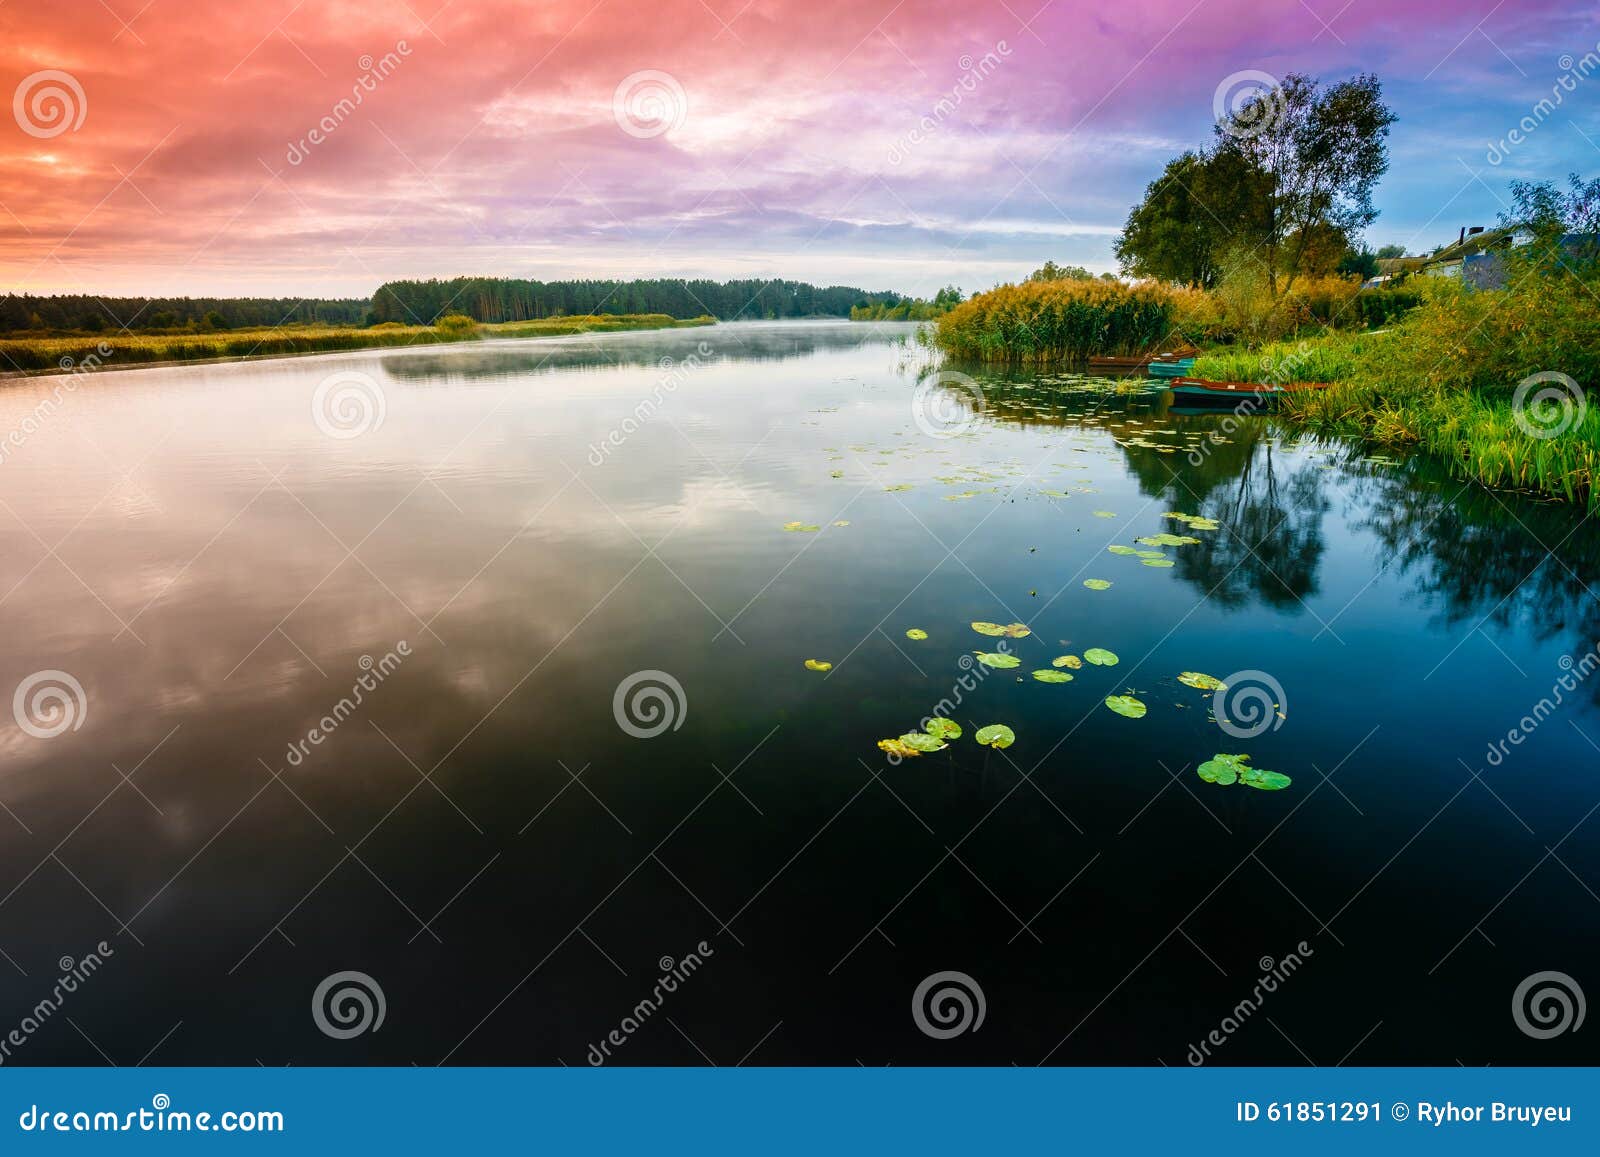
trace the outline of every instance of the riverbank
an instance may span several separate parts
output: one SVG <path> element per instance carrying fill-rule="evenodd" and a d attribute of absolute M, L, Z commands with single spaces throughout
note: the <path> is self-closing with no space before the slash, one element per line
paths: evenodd
<path fill-rule="evenodd" d="M 106 368 L 137 364 L 237 360 L 489 339 L 515 339 L 712 325 L 715 318 L 676 319 L 662 314 L 563 317 L 493 324 L 471 323 L 469 319 L 446 318 L 434 326 L 384 324 L 369 327 L 304 325 L 201 332 L 44 335 L 0 340 L 0 378 L 70 371 L 79 366 Z"/>

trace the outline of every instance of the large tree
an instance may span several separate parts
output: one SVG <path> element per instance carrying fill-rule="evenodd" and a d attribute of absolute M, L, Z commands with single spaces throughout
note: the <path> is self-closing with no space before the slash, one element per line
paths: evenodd
<path fill-rule="evenodd" d="M 1377 215 L 1370 199 L 1377 180 L 1387 168 L 1386 136 L 1395 117 L 1383 102 L 1377 77 L 1361 75 L 1326 88 L 1302 74 L 1289 74 L 1278 87 L 1258 93 L 1219 122 L 1211 148 L 1186 152 L 1173 160 L 1131 213 L 1115 250 L 1124 269 L 1133 274 L 1207 286 L 1217 281 L 1225 257 L 1259 262 L 1274 293 L 1287 289 L 1301 273 L 1328 267 Z"/>

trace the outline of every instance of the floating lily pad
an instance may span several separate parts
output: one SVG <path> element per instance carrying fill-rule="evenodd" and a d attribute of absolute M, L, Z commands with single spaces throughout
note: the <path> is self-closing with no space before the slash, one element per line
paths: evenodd
<path fill-rule="evenodd" d="M 1032 632 L 1026 625 L 1019 623 L 1012 623 L 1004 625 L 981 621 L 971 623 L 972 629 L 981 634 L 992 637 L 1000 637 L 1021 638 L 1029 636 Z"/>
<path fill-rule="evenodd" d="M 922 753 L 931 753 L 945 749 L 946 745 L 941 738 L 933 734 L 925 732 L 909 732 L 899 737 L 899 742 L 907 747 Z"/>
<path fill-rule="evenodd" d="M 1107 590 L 1113 585 L 1111 581 L 1100 579 L 1089 579 L 1084 581 L 1083 585 L 1087 588 L 1093 590 Z"/>
<path fill-rule="evenodd" d="M 1114 518 L 1118 516 L 1115 512 L 1101 510 L 1093 511 L 1094 516 L 1100 518 Z"/>
<path fill-rule="evenodd" d="M 836 479 L 844 477 L 844 470 L 834 470 L 830 472 L 830 477 Z"/>
<path fill-rule="evenodd" d="M 974 737 L 978 744 L 1004 750 L 1015 742 L 1015 735 L 1012 729 L 1008 726 L 1000 724 L 991 724 L 978 729 Z"/>
<path fill-rule="evenodd" d="M 1149 546 L 1174 546 L 1198 544 L 1201 540 L 1192 536 L 1176 535 L 1164 532 L 1158 534 L 1136 538 L 1136 542 Z"/>
<path fill-rule="evenodd" d="M 1208 691 L 1213 691 L 1225 689 L 1226 683 L 1212 676 L 1198 672 L 1190 671 L 1185 671 L 1178 676 L 1178 680 L 1185 685 L 1198 689 Z"/>
<path fill-rule="evenodd" d="M 1136 548 L 1120 544 L 1107 547 L 1108 552 L 1119 555 L 1136 555 L 1140 553 Z"/>
<path fill-rule="evenodd" d="M 835 520 L 832 525 L 836 527 L 846 527 L 852 524 L 847 520 Z"/>
<path fill-rule="evenodd" d="M 1151 558 L 1141 560 L 1142 565 L 1157 568 L 1172 568 L 1174 564 L 1172 560 Z"/>
<path fill-rule="evenodd" d="M 929 638 L 928 632 L 919 628 L 911 628 L 904 633 L 908 639 L 919 641 Z"/>
<path fill-rule="evenodd" d="M 1280 790 L 1291 785 L 1292 781 L 1290 777 L 1274 771 L 1256 768 L 1249 765 L 1250 756 L 1246 754 L 1218 754 L 1198 767 L 1197 772 L 1204 781 L 1226 786 L 1240 783 L 1258 790 Z"/>
<path fill-rule="evenodd" d="M 806 659 L 804 663 L 805 668 L 812 671 L 825 672 L 831 670 L 832 666 L 831 662 L 815 659 Z"/>
<path fill-rule="evenodd" d="M 1117 714 L 1133 719 L 1143 718 L 1147 711 L 1146 705 L 1136 698 L 1126 695 L 1108 696 L 1104 701 L 1106 706 Z"/>
<path fill-rule="evenodd" d="M 906 758 L 920 756 L 922 752 L 908 745 L 898 738 L 887 738 L 879 741 L 877 747 L 892 756 Z"/>
<path fill-rule="evenodd" d="M 1140 559 L 1161 559 L 1166 557 L 1163 551 L 1149 549 L 1133 551 Z"/>
<path fill-rule="evenodd" d="M 955 721 L 945 717 L 934 717 L 927 720 L 924 726 L 924 731 L 930 735 L 942 739 L 952 739 L 959 738 L 962 733 L 962 727 Z"/>
<path fill-rule="evenodd" d="M 1062 491 L 1050 489 L 1041 489 L 1040 493 L 1050 498 L 1068 499 L 1070 495 Z"/>
<path fill-rule="evenodd" d="M 975 654 L 979 662 L 991 668 L 1004 669 L 1011 669 L 1020 666 L 1020 660 L 1017 656 L 1005 653 L 992 653 L 976 651 Z"/>
<path fill-rule="evenodd" d="M 913 488 L 913 484 L 904 483 L 887 486 L 884 488 L 885 492 L 893 492 L 906 491 Z"/>
<path fill-rule="evenodd" d="M 820 526 L 797 521 L 791 521 L 783 525 L 783 530 L 790 532 L 816 532 L 820 530 Z"/>
<path fill-rule="evenodd" d="M 1081 669 L 1083 665 L 1083 660 L 1076 655 L 1069 654 L 1060 656 L 1052 660 L 1052 666 L 1060 668 Z"/>
<path fill-rule="evenodd" d="M 1073 676 L 1065 671 L 1050 668 L 1046 669 L 1034 670 L 1031 675 L 1035 680 L 1046 683 L 1063 683 L 1073 681 Z"/>
<path fill-rule="evenodd" d="M 1114 666 L 1118 664 L 1119 658 L 1116 654 L 1106 649 L 1097 647 L 1088 649 L 1084 652 L 1084 659 L 1090 663 L 1099 666 Z"/>

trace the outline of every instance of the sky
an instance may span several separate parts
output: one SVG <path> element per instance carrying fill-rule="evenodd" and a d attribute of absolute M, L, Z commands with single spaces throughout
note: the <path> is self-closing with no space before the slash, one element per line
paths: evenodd
<path fill-rule="evenodd" d="M 1046 259 L 1112 270 L 1114 239 L 1131 206 L 1172 155 L 1209 140 L 1220 101 L 1265 77 L 1300 71 L 1329 81 L 1375 71 L 1397 116 L 1369 242 L 1426 251 L 1470 225 L 1494 225 L 1512 179 L 1600 173 L 1600 3 L 1546 0 L 866 0 L 51 0 L 0 3 L 0 87 L 13 93 L 11 118 L 0 117 L 0 283 L 10 292 L 364 297 L 388 278 L 469 274 L 529 277 L 782 277 L 927 295 L 950 282 L 970 292 L 1024 276 Z"/>

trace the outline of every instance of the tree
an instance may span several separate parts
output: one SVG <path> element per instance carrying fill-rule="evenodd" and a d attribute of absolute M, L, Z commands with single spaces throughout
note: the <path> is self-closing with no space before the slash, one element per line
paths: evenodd
<path fill-rule="evenodd" d="M 1404 246 L 1397 244 L 1391 244 L 1380 247 L 1375 254 L 1376 258 L 1380 260 L 1404 257 L 1406 255 Z"/>
<path fill-rule="evenodd" d="M 1363 245 L 1358 247 L 1348 247 L 1336 267 L 1336 273 L 1359 276 L 1364 281 L 1378 274 L 1378 255 Z"/>
<path fill-rule="evenodd" d="M 1122 269 L 1129 274 L 1211 288 L 1221 274 L 1224 252 L 1242 229 L 1251 235 L 1260 230 L 1249 220 L 1258 212 L 1264 196 L 1263 179 L 1237 153 L 1189 151 L 1169 162 L 1161 177 L 1148 186 L 1143 200 L 1132 209 L 1114 250 Z"/>
<path fill-rule="evenodd" d="M 1302 74 L 1288 74 L 1278 88 L 1259 94 L 1216 126 L 1216 155 L 1236 157 L 1248 170 L 1263 175 L 1264 202 L 1240 224 L 1266 265 L 1269 284 L 1275 294 L 1292 286 L 1315 240 L 1329 229 L 1354 237 L 1377 217 L 1371 193 L 1388 164 L 1386 138 L 1396 116 L 1381 100 L 1381 86 L 1375 75 L 1362 74 L 1323 90 L 1319 82 Z"/>
<path fill-rule="evenodd" d="M 1059 266 L 1052 260 L 1047 260 L 1043 266 L 1029 275 L 1026 281 L 1031 282 L 1045 282 L 1071 279 L 1084 280 L 1092 279 L 1093 275 L 1082 266 Z"/>

